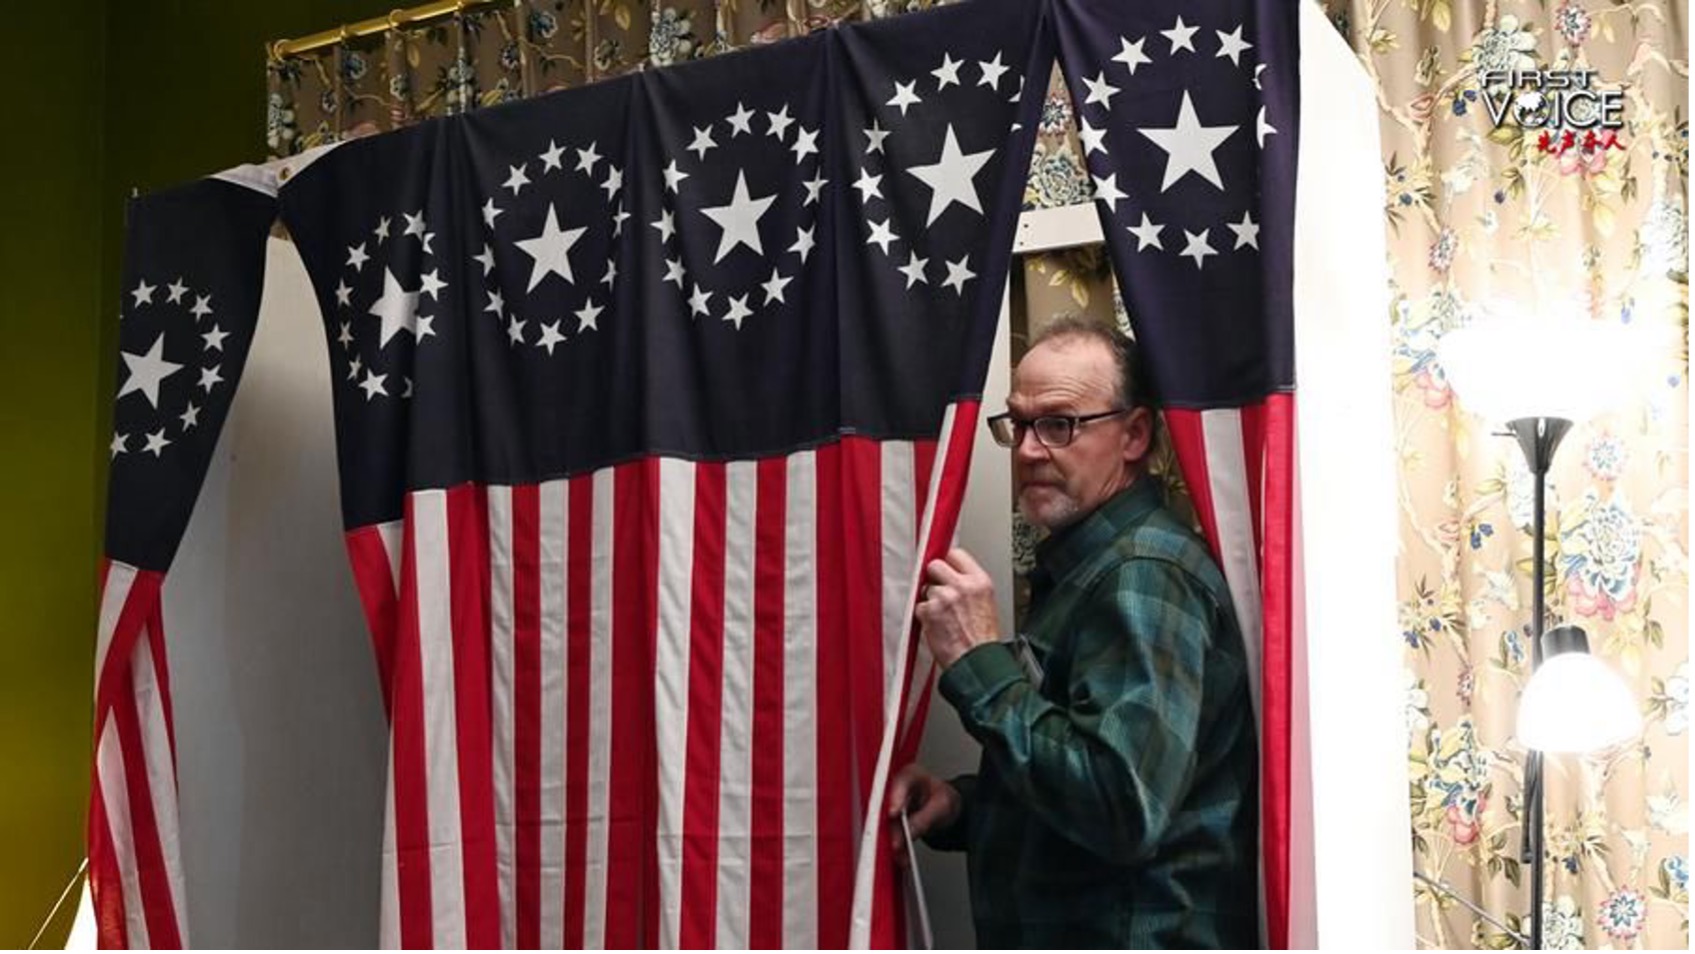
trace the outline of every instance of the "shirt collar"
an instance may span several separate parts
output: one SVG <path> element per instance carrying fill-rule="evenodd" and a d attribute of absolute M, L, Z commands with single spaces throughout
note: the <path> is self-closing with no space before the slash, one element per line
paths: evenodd
<path fill-rule="evenodd" d="M 1139 523 L 1163 501 L 1162 489 L 1157 478 L 1144 473 L 1138 476 L 1131 485 L 1110 498 L 1078 522 L 1052 535 L 1037 545 L 1035 557 L 1038 567 L 1048 578 L 1047 582 L 1057 582 L 1111 544 L 1127 529 Z"/>

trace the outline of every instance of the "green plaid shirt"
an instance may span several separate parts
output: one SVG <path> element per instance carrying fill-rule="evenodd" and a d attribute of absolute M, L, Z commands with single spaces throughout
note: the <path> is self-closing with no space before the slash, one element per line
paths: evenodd
<path fill-rule="evenodd" d="M 1033 666 L 1011 642 L 978 646 L 944 672 L 938 687 L 984 750 L 979 775 L 956 778 L 965 806 L 959 823 L 928 838 L 937 848 L 966 848 L 977 941 L 993 947 L 1257 948 L 1256 747 L 1243 644 L 1224 579 L 1201 540 L 1163 508 L 1158 480 L 1144 476 L 1093 513 L 1039 547 L 1025 640 Z"/>

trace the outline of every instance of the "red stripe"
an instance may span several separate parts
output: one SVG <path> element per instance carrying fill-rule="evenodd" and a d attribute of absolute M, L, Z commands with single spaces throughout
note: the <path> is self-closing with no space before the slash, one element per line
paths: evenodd
<path fill-rule="evenodd" d="M 1220 559 L 1220 546 L 1208 468 L 1201 411 L 1171 409 L 1165 412 L 1166 426 L 1178 458 L 1186 488 L 1202 526 L 1203 534 L 1216 561 Z"/>
<path fill-rule="evenodd" d="M 1294 394 L 1281 394 L 1268 397 L 1264 425 L 1266 459 L 1264 554 L 1262 564 L 1262 834 L 1269 942 L 1274 949 L 1288 947 L 1290 880 L 1289 857 L 1292 725 L 1293 555 L 1295 539 L 1293 494 L 1296 408 Z"/>
<path fill-rule="evenodd" d="M 1266 430 L 1268 409 L 1265 403 L 1243 407 L 1240 412 L 1243 450 L 1256 557 L 1260 560 L 1263 569 L 1263 516 L 1262 501 L 1267 470 L 1267 435 Z"/>
<path fill-rule="evenodd" d="M 489 663 L 491 573 L 489 567 L 487 488 L 466 484 L 446 491 L 453 626 L 454 690 L 458 755 L 466 945 L 471 948 L 491 948 L 500 946 L 500 910 L 494 812 Z"/>
<path fill-rule="evenodd" d="M 417 600 L 417 549 L 414 498 L 406 496 L 403 535 L 401 588 L 404 598 L 399 601 L 397 637 L 394 647 L 393 698 L 391 752 L 394 765 L 393 801 L 401 940 L 403 948 L 416 949 L 433 947 L 430 838 L 428 820 L 426 746 L 424 736 L 423 676 Z"/>
<path fill-rule="evenodd" d="M 371 636 L 386 713 L 392 717 L 397 615 L 397 598 L 390 558 L 379 531 L 372 525 L 348 532 L 345 538 L 353 574 Z"/>
<path fill-rule="evenodd" d="M 689 676 L 681 889 L 680 946 L 686 950 L 715 947 L 722 700 L 725 563 L 725 466 L 720 463 L 696 464 L 689 656 Z"/>
<path fill-rule="evenodd" d="M 787 482 L 788 459 L 765 459 L 758 464 L 755 530 L 753 725 L 751 780 L 752 799 L 749 926 L 748 945 L 755 950 L 783 948 L 784 854 L 784 675 Z"/>
<path fill-rule="evenodd" d="M 928 512 L 930 483 L 938 449 L 938 440 L 919 440 L 913 444 L 914 462 L 914 486 L 913 490 L 915 503 L 914 533 L 920 547 L 923 548 L 923 540 L 919 538 L 923 535 L 924 520 Z M 946 514 L 945 508 L 941 513 Z M 973 416 L 972 423 L 976 422 Z"/>
<path fill-rule="evenodd" d="M 149 945 L 152 949 L 179 949 L 182 945 L 177 925 L 168 870 L 163 852 L 150 789 L 146 752 L 133 693 L 127 693 L 121 698 L 115 699 L 111 711 L 116 724 L 118 741 L 123 760 L 129 804 L 130 826 Z"/>
<path fill-rule="evenodd" d="M 150 654 L 171 756 L 172 777 L 174 782 L 176 775 L 177 757 L 174 728 L 174 717 L 167 656 L 165 651 L 162 616 L 162 601 L 155 603 L 149 624 L 146 628 L 147 650 Z"/>
<path fill-rule="evenodd" d="M 647 459 L 619 466 L 615 469 L 613 515 L 614 522 L 612 723 L 605 947 L 623 949 L 652 946 L 657 936 L 658 907 L 657 902 L 655 763 L 652 706 L 657 604 L 652 586 L 657 577 L 657 460 Z"/>
<path fill-rule="evenodd" d="M 97 944 L 102 949 L 127 949 L 131 946 L 128 937 L 120 872 L 111 835 L 96 763 L 91 790 L 91 800 L 88 825 L 89 863 L 88 885 L 97 928 Z"/>
<path fill-rule="evenodd" d="M 844 571 L 840 586 L 850 594 L 863 594 L 862 598 L 848 600 L 846 608 L 848 668 L 851 694 L 850 710 L 853 726 L 854 788 L 860 807 L 868 803 L 882 732 L 885 694 L 884 686 L 881 594 L 883 590 L 881 447 L 875 441 L 850 437 L 841 441 L 844 479 L 841 510 L 844 521 Z"/>
<path fill-rule="evenodd" d="M 592 474 L 572 478 L 569 483 L 568 514 L 569 533 L 566 576 L 567 598 L 567 706 L 565 734 L 566 793 L 564 933 L 563 944 L 566 949 L 583 949 L 585 928 L 590 720 L 605 715 L 590 711 L 591 587 L 593 568 L 594 478 Z"/>
<path fill-rule="evenodd" d="M 517 947 L 524 949 L 540 948 L 541 756 L 541 705 L 539 521 L 539 490 L 535 484 L 513 486 L 511 490 L 511 518 L 513 610 L 514 799 L 516 875 L 515 905 Z"/>
<path fill-rule="evenodd" d="M 96 676 L 96 714 L 94 738 L 99 739 L 111 707 L 122 698 L 133 695 L 131 683 L 131 654 L 146 622 L 158 606 L 163 577 L 155 571 L 136 571 L 109 642 L 102 669 Z"/>
<path fill-rule="evenodd" d="M 817 587 L 816 717 L 818 946 L 822 949 L 845 949 L 849 939 L 855 852 L 852 812 L 852 720 L 833 715 L 849 713 L 847 589 L 844 583 L 845 522 L 843 477 L 844 455 L 840 443 L 820 447 L 816 453 Z"/>

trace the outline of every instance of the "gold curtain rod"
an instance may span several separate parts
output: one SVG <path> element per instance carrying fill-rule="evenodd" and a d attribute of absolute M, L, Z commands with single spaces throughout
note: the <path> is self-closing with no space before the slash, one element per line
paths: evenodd
<path fill-rule="evenodd" d="M 463 12 L 468 9 L 497 2 L 497 0 L 435 0 L 437 1 L 405 9 L 398 9 L 382 17 L 376 17 L 316 33 L 297 39 L 280 39 L 268 45 L 268 52 L 275 61 L 357 38 L 381 33 L 407 25 L 420 23 Z"/>

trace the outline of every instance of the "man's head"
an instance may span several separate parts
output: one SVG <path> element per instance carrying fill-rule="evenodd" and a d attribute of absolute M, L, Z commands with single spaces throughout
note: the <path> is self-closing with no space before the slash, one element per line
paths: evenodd
<path fill-rule="evenodd" d="M 1013 420 L 1026 426 L 1016 428 L 1013 448 L 1015 487 L 1019 509 L 1029 523 L 1054 531 L 1080 520 L 1137 479 L 1152 441 L 1154 422 L 1143 393 L 1134 341 L 1117 331 L 1079 317 L 1067 316 L 1054 320 L 1037 336 L 1014 372 L 1007 407 Z M 1043 417 L 1086 418 L 1070 428 L 1070 442 L 1051 447 L 1063 437 L 1064 425 L 1050 426 L 1045 435 L 1029 424 Z"/>

